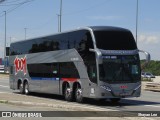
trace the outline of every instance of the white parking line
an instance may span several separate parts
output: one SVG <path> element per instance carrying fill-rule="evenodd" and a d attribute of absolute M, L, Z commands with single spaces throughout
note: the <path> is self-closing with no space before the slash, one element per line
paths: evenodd
<path fill-rule="evenodd" d="M 160 109 L 160 105 L 145 105 L 143 106 L 152 107 L 159 107 Z"/>
<path fill-rule="evenodd" d="M 91 109 L 101 111 L 118 111 L 120 110 L 115 110 L 107 108 L 101 108 L 103 107 L 89 105 L 88 107 L 88 105 L 76 103 L 73 102 L 69 103 L 71 102 L 61 101 L 57 101 L 63 104 L 69 105 L 82 108 Z"/>
<path fill-rule="evenodd" d="M 11 94 L 13 93 L 7 92 L 2 92 L 1 90 L 0 94 L 7 93 L 7 94 Z"/>
<path fill-rule="evenodd" d="M 0 85 L 0 87 L 9 88 L 9 86 Z"/>

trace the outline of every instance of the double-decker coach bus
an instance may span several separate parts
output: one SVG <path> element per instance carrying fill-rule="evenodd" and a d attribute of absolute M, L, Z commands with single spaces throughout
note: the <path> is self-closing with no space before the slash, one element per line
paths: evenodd
<path fill-rule="evenodd" d="M 86 98 L 105 99 L 109 99 L 115 102 L 120 100 L 120 98 L 129 97 L 139 97 L 141 92 L 141 72 L 139 55 L 139 51 L 135 42 L 134 38 L 132 34 L 129 30 L 122 28 L 117 27 L 99 26 L 94 26 L 92 27 L 88 27 L 82 28 L 75 30 L 42 37 L 16 42 L 11 44 L 10 49 L 10 55 L 9 59 L 10 69 L 10 88 L 15 90 L 19 89 L 20 93 L 29 94 L 30 92 L 34 92 L 54 94 L 63 95 L 67 101 L 75 100 L 78 102 L 82 102 Z M 147 58 L 149 58 L 149 54 L 145 51 Z"/>

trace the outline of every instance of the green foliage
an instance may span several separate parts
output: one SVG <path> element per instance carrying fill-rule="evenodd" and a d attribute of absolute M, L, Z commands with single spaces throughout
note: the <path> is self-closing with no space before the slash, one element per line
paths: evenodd
<path fill-rule="evenodd" d="M 142 76 L 141 80 L 147 82 L 152 82 L 154 80 L 151 78 L 143 78 Z"/>
<path fill-rule="evenodd" d="M 148 64 L 142 71 L 147 72 L 151 72 L 152 74 L 157 76 L 160 75 L 160 61 L 157 61 L 151 60 Z M 145 63 L 144 62 L 144 60 L 141 60 L 141 64 Z"/>

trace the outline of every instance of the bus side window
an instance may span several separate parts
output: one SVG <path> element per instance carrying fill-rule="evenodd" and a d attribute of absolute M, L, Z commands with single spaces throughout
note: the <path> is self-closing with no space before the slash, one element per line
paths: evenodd
<path fill-rule="evenodd" d="M 52 77 L 59 77 L 59 67 L 58 63 L 52 63 L 51 68 L 52 74 L 53 72 Z"/>
<path fill-rule="evenodd" d="M 88 52 L 90 48 L 93 49 L 94 47 L 93 46 L 93 42 L 91 36 L 92 35 L 88 32 L 86 32 L 79 44 L 79 49 L 80 51 L 84 51 Z"/>

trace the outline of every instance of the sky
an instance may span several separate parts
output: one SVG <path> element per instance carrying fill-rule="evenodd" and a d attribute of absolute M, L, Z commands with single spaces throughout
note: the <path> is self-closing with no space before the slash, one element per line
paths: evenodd
<path fill-rule="evenodd" d="M 7 46 L 9 46 L 11 42 L 19 41 L 25 39 L 25 29 L 26 27 L 26 35 L 27 39 L 45 35 L 57 33 L 58 31 L 58 15 L 60 12 L 60 0 L 6 0 L 0 4 L 0 58 L 3 57 L 5 32 L 5 22 L 4 11 L 7 11 L 7 42 Z M 136 32 L 136 14 L 137 0 L 62 0 L 62 31 L 72 30 L 80 27 L 89 26 L 114 26 L 121 27 L 129 29 L 133 34 L 135 38 Z M 160 9 L 159 4 L 160 6 L 160 0 L 138 0 L 139 5 L 138 20 L 138 40 L 137 45 L 140 50 L 144 50 L 150 53 L 152 60 L 160 60 L 160 14 L 159 16 Z M 145 57 L 141 55 L 142 60 Z"/>

